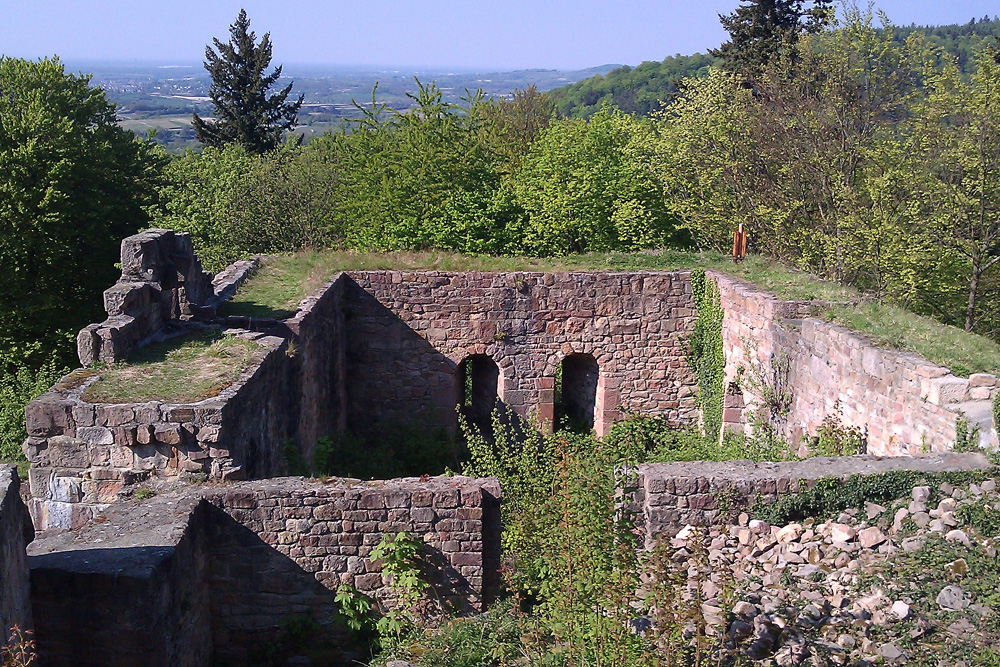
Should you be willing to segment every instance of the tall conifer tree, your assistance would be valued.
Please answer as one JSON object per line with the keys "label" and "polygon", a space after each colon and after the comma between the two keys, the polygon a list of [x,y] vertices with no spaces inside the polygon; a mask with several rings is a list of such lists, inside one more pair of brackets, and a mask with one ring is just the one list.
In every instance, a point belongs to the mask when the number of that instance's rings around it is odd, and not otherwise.
{"label": "tall conifer tree", "polygon": [[231,39],[228,44],[214,38],[215,49],[207,45],[205,67],[212,77],[210,94],[215,110],[215,120],[203,120],[197,113],[193,113],[193,124],[198,140],[203,144],[218,147],[237,142],[253,153],[262,153],[275,148],[281,143],[283,134],[297,125],[297,114],[303,101],[302,95],[294,102],[286,101],[292,89],[291,82],[281,91],[269,96],[267,91],[280,78],[282,67],[278,66],[269,75],[266,71],[272,59],[272,47],[269,33],[265,34],[258,45],[245,10],[241,10],[235,23],[230,26]]}
{"label": "tall conifer tree", "polygon": [[813,0],[809,9],[804,9],[804,0],[746,0],[745,4],[738,7],[732,14],[720,15],[720,20],[731,39],[709,53],[714,56],[723,59],[725,69],[752,74],[761,70],[772,57],[784,51],[795,48],[800,33],[820,31],[832,12],[832,0]]}

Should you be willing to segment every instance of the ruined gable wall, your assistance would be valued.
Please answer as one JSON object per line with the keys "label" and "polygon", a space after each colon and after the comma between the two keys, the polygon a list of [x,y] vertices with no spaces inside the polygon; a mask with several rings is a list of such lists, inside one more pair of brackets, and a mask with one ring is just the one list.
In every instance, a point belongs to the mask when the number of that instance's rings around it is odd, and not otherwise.
{"label": "ruined gable wall", "polygon": [[32,626],[32,612],[27,560],[25,550],[27,544],[34,538],[34,531],[26,508],[19,494],[20,483],[15,466],[0,465],[0,636],[0,643],[6,640],[12,626],[17,625],[23,630],[30,630]]}
{"label": "ruined gable wall", "polygon": [[686,341],[695,319],[688,272],[579,273],[468,273],[372,271],[350,273],[344,288],[348,428],[366,434],[428,418],[446,429],[454,429],[458,392],[456,369],[466,356],[486,354],[500,367],[499,399],[522,416],[552,420],[554,379],[560,360],[572,353],[592,354],[600,368],[595,425],[601,435],[627,410],[661,416],[678,425],[696,423],[695,379],[686,362]]}

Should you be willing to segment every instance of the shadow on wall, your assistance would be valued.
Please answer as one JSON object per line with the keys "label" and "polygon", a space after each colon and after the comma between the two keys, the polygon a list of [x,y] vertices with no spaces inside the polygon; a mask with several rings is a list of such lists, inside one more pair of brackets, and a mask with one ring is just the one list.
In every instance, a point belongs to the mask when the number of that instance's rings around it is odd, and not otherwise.
{"label": "shadow on wall", "polygon": [[[360,556],[340,555],[342,543],[356,541],[355,554],[361,547],[362,533],[341,536],[301,534],[285,555],[268,541],[277,541],[278,533],[266,531],[250,510],[233,509],[234,516],[205,500],[193,513],[183,537],[176,546],[144,546],[66,551],[30,557],[32,597],[36,612],[36,636],[43,663],[50,667],[197,667],[239,665],[261,666],[284,665],[294,656],[306,656],[314,665],[339,665],[369,657],[370,648],[358,643],[336,619],[338,606],[333,598],[345,572],[363,595],[386,597],[382,575]],[[425,545],[423,556],[432,601],[476,598],[474,586],[460,574],[439,549]],[[494,549],[486,563],[489,578],[499,571],[499,521],[482,538]],[[499,582],[491,579],[483,585],[494,596]],[[468,608],[455,608],[456,613],[469,612]]]}
{"label": "shadow on wall", "polygon": [[557,379],[555,413],[556,425],[560,428],[567,428],[574,431],[588,433],[594,429],[600,371],[597,360],[590,354],[571,354],[562,359]]}

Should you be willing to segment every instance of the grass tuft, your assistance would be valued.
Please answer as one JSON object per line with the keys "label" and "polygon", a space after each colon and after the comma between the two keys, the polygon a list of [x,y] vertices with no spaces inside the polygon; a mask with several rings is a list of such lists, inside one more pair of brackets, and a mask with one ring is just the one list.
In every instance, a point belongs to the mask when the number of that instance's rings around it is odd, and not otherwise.
{"label": "grass tuft", "polygon": [[230,385],[256,361],[263,357],[264,351],[257,343],[224,334],[217,330],[209,330],[143,347],[125,362],[111,366],[101,372],[99,380],[86,389],[82,398],[93,403],[135,403],[156,400],[172,403],[191,403],[213,397]]}

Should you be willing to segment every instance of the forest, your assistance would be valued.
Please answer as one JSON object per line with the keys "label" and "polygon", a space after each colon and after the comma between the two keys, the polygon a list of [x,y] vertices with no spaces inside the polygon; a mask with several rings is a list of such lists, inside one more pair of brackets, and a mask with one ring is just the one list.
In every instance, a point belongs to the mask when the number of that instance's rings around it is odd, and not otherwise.
{"label": "forest", "polygon": [[191,232],[198,252],[212,271],[246,255],[324,248],[369,251],[439,249],[471,254],[541,256],[662,248],[725,252],[737,222],[749,229],[750,251],[861,290],[867,299],[888,301],[995,339],[1000,337],[1000,57],[993,37],[998,22],[986,19],[955,30],[896,28],[882,15],[849,7],[837,22],[812,31],[795,27],[795,43],[757,54],[751,65],[727,66],[725,57],[689,58],[698,75],[682,79],[672,102],[654,111],[631,113],[607,103],[588,118],[563,118],[554,113],[558,100],[529,87],[502,98],[472,92],[453,104],[433,82],[418,83],[405,110],[376,101],[357,103],[352,127],[260,152],[231,143],[175,156],[117,126],[115,105],[85,76],[68,74],[59,60],[0,59],[0,130],[0,319],[0,444],[5,458],[17,458],[23,433],[22,406],[73,364],[73,336],[80,327],[101,317],[101,292],[115,280],[119,239],[143,228],[166,227]]}

